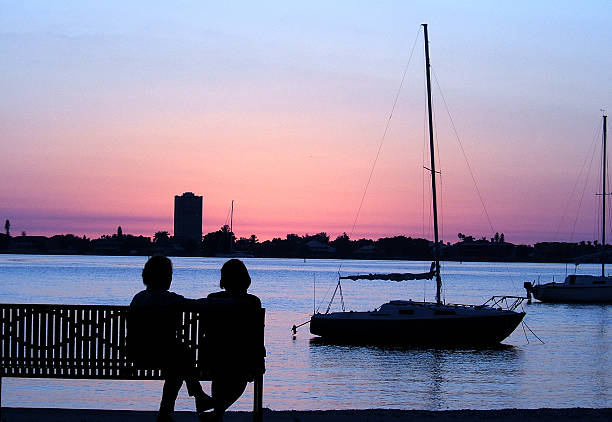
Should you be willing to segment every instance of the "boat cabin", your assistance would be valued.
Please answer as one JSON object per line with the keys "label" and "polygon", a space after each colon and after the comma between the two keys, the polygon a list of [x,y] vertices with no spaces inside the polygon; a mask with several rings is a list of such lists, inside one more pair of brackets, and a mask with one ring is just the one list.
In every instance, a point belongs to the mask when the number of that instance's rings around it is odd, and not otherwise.
{"label": "boat cabin", "polygon": [[612,284],[612,277],[607,277],[588,275],[581,275],[573,274],[567,276],[565,280],[565,284],[570,285],[601,285]]}

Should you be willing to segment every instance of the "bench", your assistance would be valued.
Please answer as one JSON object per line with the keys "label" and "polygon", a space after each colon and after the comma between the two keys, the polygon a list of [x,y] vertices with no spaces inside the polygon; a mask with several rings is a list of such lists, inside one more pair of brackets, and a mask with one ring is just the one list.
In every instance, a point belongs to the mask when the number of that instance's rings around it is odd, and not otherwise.
{"label": "bench", "polygon": [[[130,310],[129,306],[33,304],[0,304],[0,410],[1,406],[1,377],[84,379],[151,380],[163,380],[161,369],[157,368],[138,367],[129,359],[126,344],[128,319]],[[212,379],[211,368],[215,368],[216,362],[210,362],[211,354],[205,350],[213,339],[206,336],[215,321],[232,321],[232,307],[221,305],[181,310],[183,322],[178,337],[195,351],[197,375],[203,381]],[[247,322],[248,326],[236,326],[235,337],[234,343],[239,342],[241,333],[248,332],[240,351],[241,356],[249,356],[241,366],[241,374],[254,383],[253,416],[254,422],[262,419],[263,375],[265,371],[264,325],[265,308],[250,310],[255,313]]]}

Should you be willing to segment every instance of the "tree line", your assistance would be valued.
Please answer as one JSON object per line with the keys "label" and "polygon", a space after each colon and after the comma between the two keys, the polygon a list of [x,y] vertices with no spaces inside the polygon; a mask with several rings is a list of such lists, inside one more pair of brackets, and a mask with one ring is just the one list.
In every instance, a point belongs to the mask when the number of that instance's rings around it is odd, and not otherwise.
{"label": "tree line", "polygon": [[[120,226],[117,232],[94,239],[68,234],[62,234],[49,237],[41,236],[28,236],[24,231],[18,236],[10,236],[10,224],[7,219],[5,226],[6,234],[0,234],[0,253],[79,254],[112,255],[136,255],[203,256],[208,257],[221,256],[287,258],[384,259],[423,260],[433,260],[433,242],[427,239],[398,236],[373,239],[352,239],[345,233],[333,239],[325,232],[301,235],[293,234],[262,241],[255,235],[237,238],[227,225],[202,237],[201,241],[185,238],[176,238],[166,231],[158,231],[152,237],[124,234]],[[491,238],[474,236],[458,233],[456,242],[439,242],[440,259],[462,261],[574,262],[597,263],[608,259],[609,246],[604,250],[597,241],[583,241],[575,243],[561,242],[539,242],[532,245],[514,244],[506,241],[503,233],[497,233]]]}

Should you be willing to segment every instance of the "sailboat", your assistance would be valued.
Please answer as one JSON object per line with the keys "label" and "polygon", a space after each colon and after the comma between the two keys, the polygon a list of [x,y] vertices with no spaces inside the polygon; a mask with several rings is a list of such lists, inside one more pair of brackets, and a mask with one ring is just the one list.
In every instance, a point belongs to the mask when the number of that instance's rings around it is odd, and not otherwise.
{"label": "sailboat", "polygon": [[537,284],[534,282],[525,282],[524,286],[527,292],[528,301],[531,301],[531,295],[542,302],[563,303],[612,303],[612,276],[605,276],[606,246],[606,182],[607,158],[606,154],[607,128],[607,117],[604,113],[603,118],[602,160],[602,210],[601,255],[601,275],[585,275],[573,274],[566,276],[564,282],[551,282],[543,284]]}
{"label": "sailboat", "polygon": [[[216,257],[235,258],[251,258],[255,256],[247,251],[234,250],[233,242],[234,243],[232,238],[233,234],[233,224],[234,204],[234,200],[231,201],[229,230],[227,233],[228,253],[218,253],[215,255]],[[222,238],[220,242],[223,240]]]}
{"label": "sailboat", "polygon": [[329,306],[325,313],[314,313],[310,320],[310,332],[332,342],[353,343],[372,343],[414,345],[455,346],[487,346],[499,344],[513,332],[523,319],[525,313],[516,311],[524,298],[512,296],[494,296],[480,306],[469,305],[447,304],[442,301],[441,294],[442,281],[440,271],[440,248],[436,191],[436,176],[431,91],[429,48],[427,24],[423,24],[425,49],[425,63],[429,128],[430,168],[432,184],[432,197],[434,240],[433,244],[435,261],[431,265],[429,272],[417,274],[403,273],[339,277],[332,301],[338,288],[342,295],[340,279],[354,279],[403,281],[436,278],[436,302],[418,302],[410,300],[392,300],[373,311],[357,312],[329,312]]}

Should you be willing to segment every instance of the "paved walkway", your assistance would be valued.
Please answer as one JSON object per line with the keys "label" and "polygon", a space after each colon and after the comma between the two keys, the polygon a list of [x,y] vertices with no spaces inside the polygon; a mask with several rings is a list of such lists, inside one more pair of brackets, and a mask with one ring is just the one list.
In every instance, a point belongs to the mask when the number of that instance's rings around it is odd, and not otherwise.
{"label": "paved walkway", "polygon": [[[362,410],[306,411],[278,411],[264,410],[264,421],[277,422],[338,422],[342,421],[359,422],[416,421],[433,422],[464,422],[481,421],[508,422],[512,421],[523,422],[555,422],[572,421],[607,422],[612,421],[612,408],[599,409],[572,408],[574,409],[520,409],[432,411],[375,409]],[[141,411],[60,409],[2,408],[2,422],[151,422],[155,420],[156,412]],[[250,412],[228,412],[224,417],[224,422],[244,422],[253,420]],[[175,418],[177,422],[198,422],[197,418],[193,412],[177,412]]]}

